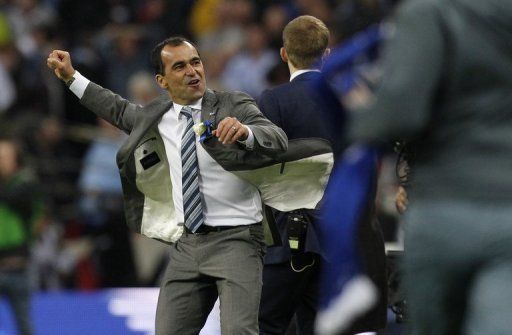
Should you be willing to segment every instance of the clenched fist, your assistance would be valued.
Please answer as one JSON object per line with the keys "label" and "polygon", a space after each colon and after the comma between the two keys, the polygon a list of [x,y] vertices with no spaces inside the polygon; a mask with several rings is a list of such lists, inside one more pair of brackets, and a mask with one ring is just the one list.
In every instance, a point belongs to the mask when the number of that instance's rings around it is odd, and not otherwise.
{"label": "clenched fist", "polygon": [[72,79],[75,72],[75,70],[72,65],[70,55],[68,52],[60,50],[55,50],[50,53],[47,60],[47,64],[50,69],[54,70],[55,75],[62,81],[67,82]]}

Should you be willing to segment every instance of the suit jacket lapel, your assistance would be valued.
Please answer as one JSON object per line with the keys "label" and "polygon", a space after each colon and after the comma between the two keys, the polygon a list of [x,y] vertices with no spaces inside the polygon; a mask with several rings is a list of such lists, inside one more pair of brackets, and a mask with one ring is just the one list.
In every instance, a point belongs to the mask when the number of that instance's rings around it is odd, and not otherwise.
{"label": "suit jacket lapel", "polygon": [[201,121],[203,121],[210,120],[214,122],[213,125],[215,129],[216,127],[216,118],[218,109],[217,104],[218,101],[216,96],[212,90],[208,89],[207,89],[204,96],[203,97],[201,109]]}

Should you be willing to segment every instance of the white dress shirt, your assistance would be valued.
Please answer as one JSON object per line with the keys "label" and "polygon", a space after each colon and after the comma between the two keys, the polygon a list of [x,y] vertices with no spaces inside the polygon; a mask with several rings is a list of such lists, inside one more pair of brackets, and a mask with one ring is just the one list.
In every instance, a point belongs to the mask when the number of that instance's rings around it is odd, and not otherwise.
{"label": "white dress shirt", "polygon": [[304,69],[300,70],[296,70],[293,74],[291,74],[290,78],[290,82],[295,78],[300,75],[304,73],[311,72],[318,72],[320,73],[321,71],[317,69]]}
{"label": "white dress shirt", "polygon": [[[222,168],[207,152],[199,142],[199,137],[196,136],[196,147],[199,169],[199,186],[202,196],[203,213],[206,225],[215,226],[230,226],[252,224],[263,220],[262,205],[259,192],[256,187]],[[178,222],[184,222],[182,187],[181,138],[186,128],[187,118],[179,114],[184,106],[174,103],[170,110],[164,114],[158,125],[158,129],[163,140],[170,169],[174,205]],[[81,99],[90,81],[76,71],[74,75],[75,79],[70,86],[70,90]],[[200,113],[202,98],[190,106],[194,112],[192,116],[195,124],[200,123]],[[247,140],[247,146],[251,145],[254,139],[251,131],[250,136]]]}

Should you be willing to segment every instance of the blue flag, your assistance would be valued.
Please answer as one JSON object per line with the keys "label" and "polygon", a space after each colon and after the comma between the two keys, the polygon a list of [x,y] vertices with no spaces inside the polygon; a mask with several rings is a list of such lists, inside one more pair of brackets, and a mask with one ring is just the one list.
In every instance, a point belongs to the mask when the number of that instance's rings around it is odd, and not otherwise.
{"label": "blue flag", "polygon": [[322,334],[334,334],[350,326],[353,320],[374,306],[377,301],[377,291],[372,282],[361,271],[362,267],[357,240],[359,223],[365,210],[369,208],[374,200],[377,156],[375,149],[365,146],[352,146],[344,153],[341,163],[336,165],[332,173],[324,196],[325,200],[321,208],[321,215],[319,228],[322,244],[325,248],[325,254],[328,263],[323,266],[320,285],[320,308],[317,318],[317,333]]}
{"label": "blue flag", "polygon": [[[321,215],[319,227],[321,242],[325,249],[325,256],[329,262],[322,267],[320,294],[320,306],[316,322],[316,332],[321,335],[333,335],[347,329],[355,319],[372,308],[377,303],[378,297],[377,289],[368,277],[363,274],[357,239],[360,221],[374,200],[378,153],[376,148],[366,145],[355,145],[348,148],[336,163],[328,183],[324,196],[324,201],[320,210]],[[345,94],[353,88],[358,78],[357,67],[363,57],[369,63],[376,58],[376,51],[381,35],[379,27],[373,26],[336,49],[323,67],[323,77],[315,83],[316,92],[321,98],[324,114],[327,119],[337,121],[329,124],[338,129],[343,129],[346,117],[344,109],[336,96]]]}

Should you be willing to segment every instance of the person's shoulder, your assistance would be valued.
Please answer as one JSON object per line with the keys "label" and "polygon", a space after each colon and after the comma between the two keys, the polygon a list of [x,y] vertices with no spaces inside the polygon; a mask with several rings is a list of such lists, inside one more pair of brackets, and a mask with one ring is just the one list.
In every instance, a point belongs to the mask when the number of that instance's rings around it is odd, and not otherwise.
{"label": "person's shoulder", "polygon": [[208,90],[206,94],[211,94],[221,103],[230,103],[237,104],[243,102],[254,102],[254,98],[246,92],[233,90],[226,91],[220,90]]}
{"label": "person's shoulder", "polygon": [[280,84],[264,90],[261,94],[260,97],[268,96],[279,95],[285,92],[292,90],[294,85],[296,85],[292,82],[287,82]]}
{"label": "person's shoulder", "polygon": [[164,105],[170,104],[172,102],[168,94],[164,93],[162,93],[145,105],[143,106],[139,105],[139,107],[145,109],[149,109]]}

